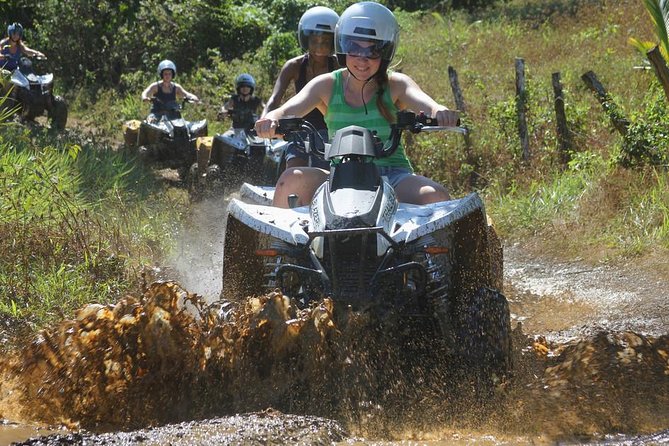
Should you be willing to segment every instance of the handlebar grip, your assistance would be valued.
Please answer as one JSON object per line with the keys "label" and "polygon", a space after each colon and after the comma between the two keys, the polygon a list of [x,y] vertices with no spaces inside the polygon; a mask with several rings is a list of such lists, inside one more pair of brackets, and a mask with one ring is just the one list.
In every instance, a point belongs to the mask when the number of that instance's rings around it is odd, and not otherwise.
{"label": "handlebar grip", "polygon": [[296,131],[300,131],[302,129],[302,125],[304,121],[302,118],[283,118],[278,120],[278,124],[275,130],[276,134],[286,135]]}

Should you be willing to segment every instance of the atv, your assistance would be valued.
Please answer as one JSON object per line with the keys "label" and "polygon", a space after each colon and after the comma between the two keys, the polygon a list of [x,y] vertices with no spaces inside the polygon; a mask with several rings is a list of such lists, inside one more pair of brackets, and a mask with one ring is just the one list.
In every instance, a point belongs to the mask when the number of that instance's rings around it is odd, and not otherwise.
{"label": "atv", "polygon": [[151,120],[152,114],[140,124],[137,139],[138,153],[145,162],[156,165],[162,168],[176,169],[182,182],[186,180],[191,165],[195,162],[196,154],[196,141],[198,137],[206,136],[208,131],[207,120],[193,121],[187,121],[182,118],[182,111],[185,103],[194,101],[185,100],[181,103],[174,101],[163,103],[153,97],[153,103],[160,102],[161,117]]}
{"label": "atv", "polygon": [[[32,121],[46,112],[51,123],[52,128],[60,130],[65,128],[68,115],[68,109],[66,103],[62,97],[53,94],[53,74],[49,73],[41,75],[36,74],[31,60],[27,57],[21,57],[18,67],[12,72],[9,83],[11,88],[8,95],[8,100],[4,103],[4,108],[15,110],[23,121]],[[47,60],[41,57],[35,60]]]}
{"label": "atv", "polygon": [[[193,199],[197,200],[205,194],[222,194],[225,189],[238,190],[244,182],[266,186],[275,184],[281,172],[280,167],[283,156],[283,152],[287,142],[281,139],[269,139],[257,137],[252,124],[247,128],[232,128],[222,134],[218,134],[213,137],[209,153],[198,153],[198,160],[191,168],[189,177],[193,182],[188,186]],[[208,166],[206,171],[200,172],[198,166],[203,163]],[[233,115],[240,112],[235,110],[228,110],[226,114]],[[258,117],[254,114],[249,121],[255,123]],[[223,113],[219,113],[219,119],[223,117]],[[239,117],[239,121],[244,121],[243,117]],[[214,177],[218,181],[211,181]]]}
{"label": "atv", "polygon": [[[307,148],[332,163],[329,178],[316,191],[310,205],[283,209],[270,206],[274,188],[243,184],[240,199],[232,199],[228,206],[223,261],[222,300],[233,301],[277,289],[304,308],[328,296],[334,303],[335,312],[358,311],[397,315],[444,346],[453,361],[468,370],[475,369],[482,378],[496,382],[509,373],[511,366],[511,335],[509,307],[502,290],[502,251],[501,244],[487,218],[483,203],[478,194],[472,193],[462,198],[420,206],[398,202],[393,187],[380,175],[373,159],[393,154],[404,131],[418,132],[465,129],[437,127],[436,120],[404,110],[399,112],[388,141],[380,141],[370,130],[352,125],[336,132],[331,144],[306,142]],[[305,133],[318,135],[313,126],[300,118],[280,119],[277,132],[287,138]],[[298,203],[294,195],[288,202]]]}
{"label": "atv", "polygon": [[226,179],[240,187],[243,182],[261,185],[274,185],[279,175],[278,167],[286,141],[280,140],[272,140],[257,137],[252,129],[230,129],[224,133],[216,135],[213,140],[212,153],[212,162],[221,166]]}

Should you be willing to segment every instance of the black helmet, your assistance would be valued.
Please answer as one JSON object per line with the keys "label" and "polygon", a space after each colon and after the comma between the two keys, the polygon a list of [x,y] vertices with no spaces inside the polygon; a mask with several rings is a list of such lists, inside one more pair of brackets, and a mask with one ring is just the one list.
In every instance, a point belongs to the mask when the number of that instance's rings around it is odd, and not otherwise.
{"label": "black helmet", "polygon": [[245,86],[250,87],[251,91],[250,94],[253,94],[254,88],[255,90],[256,83],[254,79],[251,75],[247,73],[243,73],[236,78],[235,83],[237,94],[240,94],[240,88]]}
{"label": "black helmet", "polygon": [[20,38],[24,37],[23,36],[23,27],[20,23],[16,22],[11,24],[10,24],[7,29],[7,34],[10,39],[13,33],[18,33]]}
{"label": "black helmet", "polygon": [[157,71],[160,78],[162,79],[162,75],[163,71],[168,69],[172,70],[172,74],[173,78],[175,78],[177,73],[176,69],[176,65],[170,60],[164,60],[159,63]]}

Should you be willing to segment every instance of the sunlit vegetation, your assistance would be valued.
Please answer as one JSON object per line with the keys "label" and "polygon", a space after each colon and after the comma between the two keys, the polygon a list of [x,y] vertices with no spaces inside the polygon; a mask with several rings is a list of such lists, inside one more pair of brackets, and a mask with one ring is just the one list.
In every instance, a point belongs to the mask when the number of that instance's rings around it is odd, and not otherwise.
{"label": "sunlit vegetation", "polygon": [[[463,122],[472,130],[469,150],[458,135],[420,136],[407,141],[407,149],[417,171],[445,183],[456,196],[475,190],[482,194],[499,231],[508,243],[530,239],[555,255],[578,256],[594,262],[618,260],[669,249],[669,151],[667,103],[657,79],[629,40],[655,41],[653,23],[635,0],[512,0],[501,2],[472,2],[472,6],[496,5],[487,9],[454,10],[431,3],[422,9],[413,2],[393,3],[403,32],[393,68],[407,73],[437,99],[455,108],[447,68],[455,68],[467,107]],[[95,9],[84,1],[67,2],[45,1],[0,7],[26,22],[28,41],[48,54],[59,92],[70,103],[72,130],[56,136],[38,127],[29,129],[5,123],[0,134],[0,241],[0,317],[41,326],[84,303],[112,301],[138,284],[141,268],[164,259],[189,209],[183,190],[160,186],[132,157],[120,151],[122,122],[143,117],[149,108],[138,100],[141,89],[156,78],[157,61],[168,56],[179,65],[177,80],[203,99],[203,104],[184,110],[190,119],[208,118],[210,135],[225,129],[230,122],[215,122],[216,110],[233,90],[233,80],[240,72],[252,73],[258,82],[256,93],[267,100],[280,65],[299,52],[294,32],[300,13],[310,5],[303,1],[254,2],[247,8],[228,2],[97,2]],[[514,59],[525,59],[531,158],[523,162],[517,131]],[[551,74],[560,72],[572,145],[568,164],[562,163],[557,139]],[[625,137],[615,131],[608,116],[580,77],[592,69],[607,89],[617,110],[631,122]],[[341,12],[347,2],[336,2],[331,5]]]}

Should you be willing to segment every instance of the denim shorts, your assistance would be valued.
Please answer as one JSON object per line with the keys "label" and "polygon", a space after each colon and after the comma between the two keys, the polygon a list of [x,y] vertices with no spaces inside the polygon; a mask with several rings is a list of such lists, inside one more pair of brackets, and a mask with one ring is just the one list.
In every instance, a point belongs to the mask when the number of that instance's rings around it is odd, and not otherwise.
{"label": "denim shorts", "polygon": [[385,177],[392,187],[395,188],[399,185],[401,181],[410,176],[414,175],[411,169],[402,167],[384,166],[378,166],[378,169],[381,176]]}

